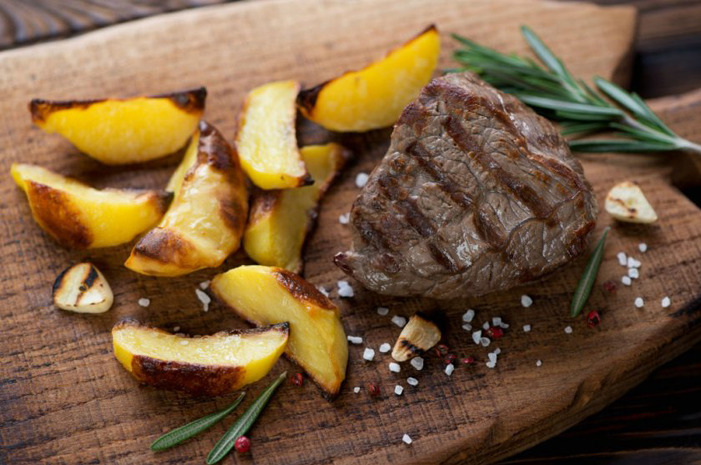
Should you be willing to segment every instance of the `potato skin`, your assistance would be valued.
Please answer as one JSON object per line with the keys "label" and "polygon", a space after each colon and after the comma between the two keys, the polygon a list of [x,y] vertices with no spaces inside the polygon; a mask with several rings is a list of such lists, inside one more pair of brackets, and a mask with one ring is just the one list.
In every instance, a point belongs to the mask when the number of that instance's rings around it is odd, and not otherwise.
{"label": "potato skin", "polygon": [[330,299],[325,296],[313,285],[296,274],[281,268],[274,268],[274,275],[276,280],[294,296],[297,300],[306,302],[324,309],[338,311],[337,307],[333,303]]}

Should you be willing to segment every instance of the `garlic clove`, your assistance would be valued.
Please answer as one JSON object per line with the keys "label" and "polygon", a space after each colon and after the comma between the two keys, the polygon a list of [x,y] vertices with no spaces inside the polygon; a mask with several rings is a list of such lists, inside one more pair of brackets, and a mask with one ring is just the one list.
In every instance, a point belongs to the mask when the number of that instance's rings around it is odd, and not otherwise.
{"label": "garlic clove", "polygon": [[112,305],[114,299],[112,291],[104,276],[95,266],[88,262],[84,262],[72,266],[64,270],[56,279],[53,286],[53,302],[59,309],[82,313],[102,313],[108,311]]}
{"label": "garlic clove", "polygon": [[656,213],[638,185],[629,181],[625,181],[614,186],[607,195],[605,202],[605,210],[617,220],[624,222],[639,223],[654,223],[658,218]]}
{"label": "garlic clove", "polygon": [[392,354],[393,359],[399,362],[406,361],[428,350],[438,343],[441,338],[441,333],[437,325],[421,313],[417,313],[410,318],[408,323],[404,327],[393,349]]}

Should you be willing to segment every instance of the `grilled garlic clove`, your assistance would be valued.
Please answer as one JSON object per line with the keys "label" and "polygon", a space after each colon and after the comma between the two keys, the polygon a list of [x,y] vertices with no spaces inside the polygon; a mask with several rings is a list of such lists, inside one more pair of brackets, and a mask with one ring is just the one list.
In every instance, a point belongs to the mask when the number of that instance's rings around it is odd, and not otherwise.
{"label": "grilled garlic clove", "polygon": [[624,222],[639,223],[652,223],[658,220],[657,215],[638,185],[629,181],[625,181],[614,186],[609,192],[605,201],[605,210],[617,220]]}
{"label": "grilled garlic clove", "polygon": [[392,354],[393,359],[399,362],[406,361],[428,350],[438,343],[441,338],[441,333],[437,325],[418,312],[410,318],[408,323],[404,327],[393,349]]}
{"label": "grilled garlic clove", "polygon": [[91,263],[83,262],[72,266],[63,271],[57,278],[53,286],[53,302],[60,309],[82,313],[103,313],[110,309],[113,303],[113,293],[103,274]]}

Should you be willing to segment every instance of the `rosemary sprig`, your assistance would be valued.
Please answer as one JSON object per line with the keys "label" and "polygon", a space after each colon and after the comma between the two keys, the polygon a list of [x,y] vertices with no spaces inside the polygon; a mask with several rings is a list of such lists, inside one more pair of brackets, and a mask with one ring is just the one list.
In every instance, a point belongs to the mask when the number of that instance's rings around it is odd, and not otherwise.
{"label": "rosemary sprig", "polygon": [[540,62],[514,55],[507,55],[476,43],[457,34],[452,35],[463,47],[454,52],[454,59],[464,67],[450,71],[470,70],[478,74],[488,83],[515,96],[545,116],[561,123],[563,136],[579,136],[602,132],[612,133],[615,139],[569,140],[572,150],[582,152],[658,152],[681,150],[701,154],[701,146],[677,135],[659,119],[637,94],[628,92],[608,80],[598,77],[594,78],[595,90],[582,80],[575,78],[561,61],[529,27],[521,26],[522,34]]}
{"label": "rosemary sprig", "polygon": [[166,450],[193,437],[209,428],[221,420],[235,409],[242,401],[246,393],[242,392],[236,400],[227,408],[219,412],[212,413],[185,425],[170,431],[157,439],[150,446],[151,450],[156,451],[161,451]]}
{"label": "rosemary sprig", "polygon": [[572,299],[571,303],[570,314],[573,317],[577,317],[588,300],[591,290],[596,279],[603,255],[605,241],[608,233],[611,228],[606,226],[601,237],[596,246],[594,251],[590,257],[584,272],[581,277]]}
{"label": "rosemary sprig", "polygon": [[209,465],[215,464],[224,458],[234,446],[236,439],[245,434],[254,423],[277,388],[287,376],[286,370],[272,383],[263,391],[259,395],[255,400],[248,408],[236,421],[216,444],[207,456],[206,463]]}

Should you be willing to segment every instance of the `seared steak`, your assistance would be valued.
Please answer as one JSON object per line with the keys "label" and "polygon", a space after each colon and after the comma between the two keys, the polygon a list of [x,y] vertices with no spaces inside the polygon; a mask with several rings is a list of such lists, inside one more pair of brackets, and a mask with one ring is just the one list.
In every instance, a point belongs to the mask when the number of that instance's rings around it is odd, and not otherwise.
{"label": "seared steak", "polygon": [[565,141],[551,124],[516,99],[493,88],[471,73],[449,75],[430,81],[415,101],[406,107],[394,129],[388,153],[374,171],[352,208],[353,251],[336,254],[334,263],[369,289],[382,294],[405,296],[417,295],[441,299],[474,296],[505,289],[533,280],[567,263],[586,249],[588,235],[595,225],[597,209],[590,185],[584,177],[581,165],[571,154]]}

